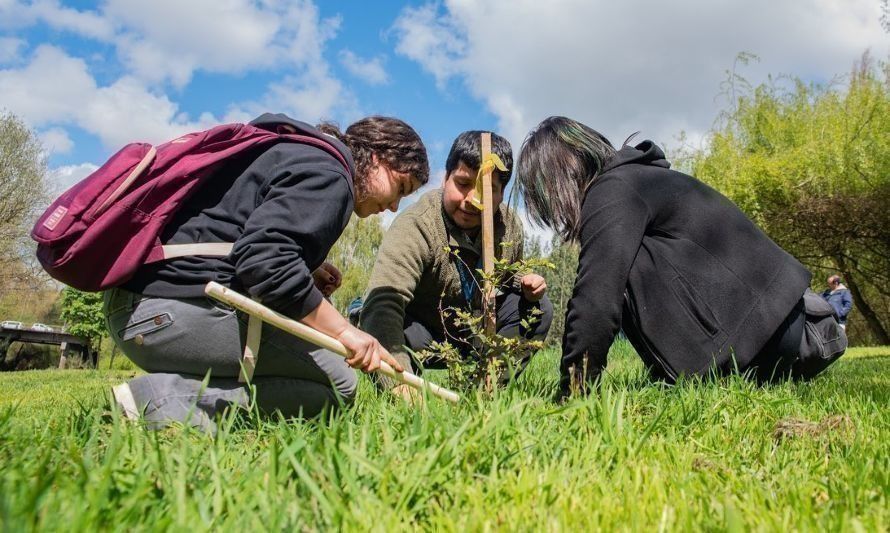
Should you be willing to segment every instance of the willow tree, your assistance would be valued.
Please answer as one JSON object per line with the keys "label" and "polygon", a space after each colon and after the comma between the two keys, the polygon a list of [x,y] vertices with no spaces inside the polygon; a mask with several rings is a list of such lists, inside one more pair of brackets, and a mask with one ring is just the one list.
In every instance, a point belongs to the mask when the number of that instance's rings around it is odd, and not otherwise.
{"label": "willow tree", "polygon": [[17,117],[10,113],[0,113],[0,289],[5,292],[13,288],[32,287],[37,277],[33,259],[32,244],[28,236],[30,228],[39,210],[45,206],[47,198],[47,171],[44,150],[35,133]]}
{"label": "willow tree", "polygon": [[857,311],[851,316],[852,336],[888,344],[888,321],[890,317],[890,69],[885,65],[877,66],[865,55],[849,75],[828,85],[810,85],[794,79],[774,80],[740,95],[709,135],[706,148],[692,156],[693,174],[723,192],[753,218],[775,241],[816,273],[815,286],[820,287],[829,271],[840,272],[851,291]]}

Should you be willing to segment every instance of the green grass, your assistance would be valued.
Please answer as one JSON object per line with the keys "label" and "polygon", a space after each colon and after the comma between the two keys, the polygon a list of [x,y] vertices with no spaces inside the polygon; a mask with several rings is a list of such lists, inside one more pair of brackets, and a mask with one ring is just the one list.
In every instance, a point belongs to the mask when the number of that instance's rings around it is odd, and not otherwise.
{"label": "green grass", "polygon": [[433,400],[417,411],[363,384],[357,406],[325,422],[260,421],[255,415],[227,417],[215,439],[181,428],[152,433],[122,422],[108,409],[106,388],[132,375],[132,371],[35,371],[0,375],[0,523],[8,530],[173,529],[177,530],[314,529],[385,530],[413,528],[436,530],[751,530],[887,531],[890,478],[890,347],[851,350],[826,375],[811,383],[758,387],[740,378],[687,382],[671,388],[650,384],[627,345],[617,345],[601,392],[557,406],[550,401],[556,377],[556,353],[537,355],[527,375],[492,398],[472,394],[458,408]]}

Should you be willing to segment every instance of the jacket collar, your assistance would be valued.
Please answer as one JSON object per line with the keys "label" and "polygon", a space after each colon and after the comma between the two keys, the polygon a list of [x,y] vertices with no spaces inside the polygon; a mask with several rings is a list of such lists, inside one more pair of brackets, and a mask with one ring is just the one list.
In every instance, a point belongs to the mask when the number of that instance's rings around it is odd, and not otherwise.
{"label": "jacket collar", "polygon": [[843,290],[848,290],[848,289],[844,284],[840,283],[837,288],[831,291],[832,294],[839,292]]}

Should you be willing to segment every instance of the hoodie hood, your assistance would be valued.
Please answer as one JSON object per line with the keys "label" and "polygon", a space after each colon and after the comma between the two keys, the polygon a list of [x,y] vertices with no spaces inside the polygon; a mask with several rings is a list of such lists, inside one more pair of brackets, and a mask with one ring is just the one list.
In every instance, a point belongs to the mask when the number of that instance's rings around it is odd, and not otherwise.
{"label": "hoodie hood", "polygon": [[646,140],[633,147],[625,145],[611,157],[606,163],[602,171],[604,173],[617,167],[628,164],[638,164],[656,166],[664,168],[670,168],[670,164],[665,158],[664,152],[650,140]]}
{"label": "hoodie hood", "polygon": [[351,152],[340,140],[333,136],[322,132],[313,126],[307,123],[293,119],[282,113],[265,113],[248,123],[251,125],[274,132],[279,132],[278,126],[285,124],[297,129],[295,133],[323,139],[334,147],[343,156],[347,163],[349,168],[349,175],[355,176],[355,164]]}

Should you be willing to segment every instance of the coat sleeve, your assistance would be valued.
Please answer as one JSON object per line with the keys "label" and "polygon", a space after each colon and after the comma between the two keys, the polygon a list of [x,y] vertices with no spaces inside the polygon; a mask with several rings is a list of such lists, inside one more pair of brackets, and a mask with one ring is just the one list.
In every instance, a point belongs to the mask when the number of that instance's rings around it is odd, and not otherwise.
{"label": "coat sleeve", "polygon": [[238,278],[250,295],[275,310],[294,319],[302,318],[317,307],[324,296],[314,285],[312,270],[322,262],[348,222],[353,206],[352,195],[347,176],[322,158],[290,157],[285,150],[274,152],[268,152],[258,160],[256,171],[266,173],[270,176],[256,207],[247,220],[241,237],[234,244],[232,256]]}
{"label": "coat sleeve", "polygon": [[605,177],[590,189],[582,206],[579,261],[573,293],[567,308],[563,341],[563,354],[560,367],[560,388],[562,394],[568,394],[575,386],[585,391],[587,384],[597,381],[607,362],[607,353],[620,327],[624,294],[630,270],[640,245],[650,217],[647,205],[633,188],[621,180]]}
{"label": "coat sleeve", "polygon": [[843,292],[842,301],[842,317],[845,318],[849,314],[852,309],[853,305],[851,294],[849,290]]}
{"label": "coat sleeve", "polygon": [[[360,318],[361,328],[374,337],[406,368],[411,368],[409,357],[404,347],[406,341],[404,330],[406,307],[414,298],[421,277],[431,261],[431,243],[420,227],[417,219],[413,216],[402,215],[395,220],[384,236],[370,278]],[[396,383],[388,378],[380,377],[378,382],[382,388],[392,388]]]}

